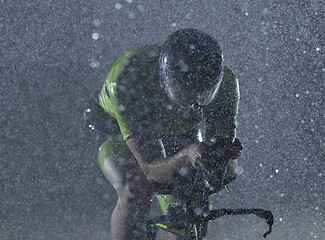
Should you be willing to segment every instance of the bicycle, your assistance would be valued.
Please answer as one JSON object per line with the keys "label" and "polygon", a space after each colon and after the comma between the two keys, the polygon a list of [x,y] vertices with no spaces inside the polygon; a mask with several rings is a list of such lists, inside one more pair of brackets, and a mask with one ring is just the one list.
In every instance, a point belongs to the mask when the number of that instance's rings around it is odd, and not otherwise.
{"label": "bicycle", "polygon": [[147,238],[150,240],[155,240],[159,228],[162,229],[177,236],[177,240],[199,240],[203,239],[207,224],[208,221],[216,219],[226,215],[240,215],[253,214],[261,218],[264,218],[269,227],[268,231],[263,234],[264,239],[265,237],[272,232],[272,227],[274,220],[273,214],[270,211],[262,209],[219,209],[211,210],[209,206],[211,205],[211,195],[221,190],[225,184],[221,184],[217,187],[211,187],[208,180],[209,178],[208,174],[202,170],[195,170],[193,185],[185,185],[178,187],[173,186],[161,187],[157,192],[157,197],[164,215],[152,218],[148,220],[144,227],[147,232]]}

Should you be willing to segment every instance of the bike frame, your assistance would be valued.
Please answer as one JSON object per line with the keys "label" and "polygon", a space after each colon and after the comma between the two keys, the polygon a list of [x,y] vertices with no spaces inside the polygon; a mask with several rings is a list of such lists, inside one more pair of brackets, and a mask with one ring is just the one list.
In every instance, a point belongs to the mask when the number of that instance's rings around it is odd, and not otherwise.
{"label": "bike frame", "polygon": [[204,228],[209,221],[227,215],[240,215],[253,214],[261,218],[264,218],[269,226],[269,230],[263,235],[264,239],[271,232],[274,219],[272,213],[269,211],[261,209],[221,209],[211,210],[211,195],[221,190],[220,189],[210,190],[212,189],[204,177],[206,175],[198,171],[196,176],[198,176],[192,185],[184,186],[169,194],[156,194],[157,198],[160,204],[163,215],[149,219],[146,226],[148,238],[150,240],[155,240],[158,229],[162,229],[176,235],[178,240],[201,240],[204,236]]}

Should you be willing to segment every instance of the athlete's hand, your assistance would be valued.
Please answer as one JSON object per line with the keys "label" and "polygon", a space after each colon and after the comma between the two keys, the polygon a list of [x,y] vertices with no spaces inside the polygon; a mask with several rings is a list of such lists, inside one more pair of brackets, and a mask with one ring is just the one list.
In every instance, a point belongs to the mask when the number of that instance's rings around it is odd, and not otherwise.
{"label": "athlete's hand", "polygon": [[187,162],[188,164],[192,166],[192,167],[197,169],[200,166],[198,165],[202,165],[200,160],[201,160],[201,148],[202,143],[193,143],[185,148],[186,151],[185,151]]}
{"label": "athlete's hand", "polygon": [[205,143],[201,146],[201,160],[203,168],[208,172],[212,174],[216,173],[220,169],[226,166],[229,160],[237,159],[239,157],[243,147],[239,139],[236,138],[233,142],[225,139],[223,140],[219,139],[215,141],[211,142]]}

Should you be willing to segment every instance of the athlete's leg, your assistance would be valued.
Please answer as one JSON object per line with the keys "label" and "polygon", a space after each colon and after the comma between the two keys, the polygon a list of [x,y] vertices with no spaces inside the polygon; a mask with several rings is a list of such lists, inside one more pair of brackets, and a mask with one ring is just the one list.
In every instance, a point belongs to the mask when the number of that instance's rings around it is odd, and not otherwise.
{"label": "athlete's leg", "polygon": [[151,201],[153,194],[149,187],[148,182],[137,162],[129,150],[125,148],[110,155],[101,162],[102,169],[105,176],[117,192],[118,198],[117,204],[111,217],[111,230],[114,240],[146,239],[146,232],[139,225],[143,225],[150,211]]}

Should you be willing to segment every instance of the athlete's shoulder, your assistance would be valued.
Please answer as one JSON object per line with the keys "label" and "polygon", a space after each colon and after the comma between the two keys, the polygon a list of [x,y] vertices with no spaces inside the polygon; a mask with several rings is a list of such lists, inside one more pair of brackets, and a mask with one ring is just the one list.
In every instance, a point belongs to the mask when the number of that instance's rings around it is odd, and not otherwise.
{"label": "athlete's shoulder", "polygon": [[123,70],[130,70],[129,72],[135,71],[142,67],[147,65],[150,66],[149,62],[155,61],[159,54],[160,49],[159,45],[142,45],[144,46],[139,46],[132,49],[126,52],[121,56],[118,59],[114,64],[106,77],[105,82],[107,84],[112,83],[116,83],[120,75],[121,74],[126,72]]}

